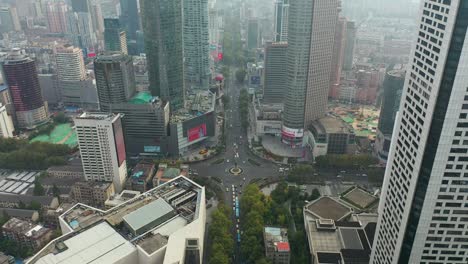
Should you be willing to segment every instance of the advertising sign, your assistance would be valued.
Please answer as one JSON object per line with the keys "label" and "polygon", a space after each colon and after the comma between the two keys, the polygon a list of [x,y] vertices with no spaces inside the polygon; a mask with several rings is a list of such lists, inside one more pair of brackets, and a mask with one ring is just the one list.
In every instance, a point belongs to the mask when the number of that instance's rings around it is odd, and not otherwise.
{"label": "advertising sign", "polygon": [[126,152],[124,139],[123,134],[121,119],[119,119],[113,123],[113,127],[115,144],[117,152],[118,163],[119,167],[125,160],[126,158]]}
{"label": "advertising sign", "polygon": [[144,146],[144,152],[151,153],[159,153],[161,150],[160,146]]}
{"label": "advertising sign", "polygon": [[304,129],[295,129],[289,128],[285,126],[283,126],[282,129],[282,137],[291,138],[302,138],[304,135]]}
{"label": "advertising sign", "polygon": [[251,84],[254,85],[260,85],[261,80],[260,76],[251,76]]}
{"label": "advertising sign", "polygon": [[188,130],[187,137],[188,135],[188,141],[191,142],[198,139],[206,136],[206,124],[201,124],[201,125],[194,127]]}

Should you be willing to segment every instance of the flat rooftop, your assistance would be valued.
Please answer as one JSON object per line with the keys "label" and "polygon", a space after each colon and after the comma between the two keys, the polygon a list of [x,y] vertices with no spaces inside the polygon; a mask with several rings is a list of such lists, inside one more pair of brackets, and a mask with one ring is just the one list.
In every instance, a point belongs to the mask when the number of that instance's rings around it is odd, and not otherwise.
{"label": "flat rooftop", "polygon": [[86,113],[83,113],[79,116],[75,118],[84,120],[86,119],[91,120],[104,120],[111,121],[115,119],[118,115],[106,113],[94,113],[84,112]]}
{"label": "flat rooftop", "polygon": [[216,95],[209,91],[203,90],[194,90],[186,96],[185,104],[184,108],[180,109],[171,115],[171,122],[174,123],[182,122],[204,114],[214,110],[215,105]]}
{"label": "flat rooftop", "polygon": [[[81,204],[77,204],[60,216],[59,221],[66,225],[71,231],[51,242],[34,257],[30,263],[34,263],[49,255],[56,255],[58,247],[71,241],[73,237],[85,245],[76,246],[77,250],[69,251],[71,255],[91,254],[96,250],[100,253],[108,251],[110,252],[117,248],[116,243],[123,247],[141,245],[148,248],[152,245],[163,245],[165,241],[148,234],[160,234],[167,237],[198,219],[200,207],[202,203],[204,188],[185,177],[180,176],[176,178],[108,210],[102,210]],[[154,212],[161,209],[172,210],[176,216],[168,222],[159,224],[145,233],[136,235],[129,230],[122,224],[125,219],[140,226],[150,224],[160,212]],[[102,256],[104,261],[92,262],[81,260],[75,263],[113,263]],[[101,249],[92,246],[91,241],[96,241],[97,246],[101,243],[112,244]],[[102,240],[93,237],[87,238],[98,232],[92,231],[99,226],[98,231],[103,229],[103,234],[98,235]],[[37,262],[38,263],[57,263],[61,261],[53,257],[50,262]],[[107,236],[112,237],[112,242],[101,242]],[[127,252],[125,248],[122,254]],[[118,249],[119,255],[122,250]],[[104,222],[106,226],[102,228]]]}
{"label": "flat rooftop", "polygon": [[[35,262],[39,264],[62,263],[72,264],[93,263],[113,263],[121,256],[114,253],[117,252],[124,254],[134,251],[135,249],[132,244],[123,237],[106,222],[102,222],[82,232],[75,236],[71,236],[55,244],[55,247],[51,248],[50,252]],[[114,250],[118,248],[120,250]]]}
{"label": "flat rooftop", "polygon": [[367,208],[372,205],[375,204],[378,199],[378,198],[364,190],[360,188],[356,187],[350,191],[341,198],[345,201],[350,201],[353,205],[357,205],[359,209],[363,209]]}
{"label": "flat rooftop", "polygon": [[146,205],[123,217],[124,221],[135,230],[137,230],[143,227],[149,223],[155,221],[160,218],[166,215],[171,213],[175,213],[175,209],[164,200],[160,198]]}
{"label": "flat rooftop", "polygon": [[328,133],[326,134],[347,133],[353,133],[353,129],[347,124],[340,119],[333,117],[325,117],[313,122],[312,123],[312,124],[318,133],[323,134]]}
{"label": "flat rooftop", "polygon": [[331,219],[337,221],[345,217],[351,213],[352,209],[332,198],[328,197],[322,197],[308,205],[306,207],[307,210],[320,218],[325,219]]}

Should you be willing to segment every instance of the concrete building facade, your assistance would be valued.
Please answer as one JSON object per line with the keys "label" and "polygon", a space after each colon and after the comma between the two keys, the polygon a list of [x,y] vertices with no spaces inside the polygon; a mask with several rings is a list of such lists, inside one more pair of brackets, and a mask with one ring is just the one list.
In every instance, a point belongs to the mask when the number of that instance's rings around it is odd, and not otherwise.
{"label": "concrete building facade", "polygon": [[119,18],[104,18],[104,35],[105,51],[114,51],[119,52],[123,54],[128,54],[127,41],[127,37],[125,29],[121,25]]}
{"label": "concrete building facade", "polygon": [[326,111],[330,77],[335,29],[338,18],[339,2],[335,0],[317,0],[313,1],[305,0],[290,2],[289,12],[288,47],[287,52],[288,56],[287,71],[288,71],[286,96],[284,113],[282,138],[283,142],[293,147],[299,146],[302,142],[305,127],[315,120],[324,116]]}
{"label": "concrete building facade", "polygon": [[208,19],[208,0],[183,0],[183,41],[184,45],[183,49],[184,55],[184,71],[187,88],[196,87],[196,88],[208,90],[211,74],[209,60],[209,42]]}
{"label": "concrete building facade", "polygon": [[120,114],[88,113],[84,113],[75,119],[76,130],[80,151],[85,179],[88,181],[99,181],[112,182],[117,192],[122,190],[127,177],[127,169],[125,145]]}
{"label": "concrete building facade", "polygon": [[263,99],[265,103],[284,103],[285,92],[284,90],[287,85],[287,71],[285,68],[287,61],[287,49],[288,45],[286,42],[274,43],[270,42],[266,44],[265,51],[265,58],[263,79],[264,79]]}
{"label": "concrete building facade", "polygon": [[467,218],[466,201],[468,197],[466,187],[466,176],[468,145],[468,92],[467,88],[468,74],[468,0],[436,1],[425,0],[420,3],[416,40],[413,44],[410,62],[407,71],[400,105],[392,138],[379,208],[379,216],[371,259],[371,263],[465,263],[468,258],[468,245],[466,224]]}

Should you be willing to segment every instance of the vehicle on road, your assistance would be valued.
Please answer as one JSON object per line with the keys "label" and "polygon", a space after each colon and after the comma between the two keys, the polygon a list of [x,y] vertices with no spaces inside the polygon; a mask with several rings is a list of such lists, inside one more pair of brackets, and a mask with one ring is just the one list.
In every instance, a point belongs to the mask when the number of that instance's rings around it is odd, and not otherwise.
{"label": "vehicle on road", "polygon": [[342,175],[337,175],[337,178],[342,178]]}
{"label": "vehicle on road", "polygon": [[229,188],[226,188],[226,192],[229,192]]}

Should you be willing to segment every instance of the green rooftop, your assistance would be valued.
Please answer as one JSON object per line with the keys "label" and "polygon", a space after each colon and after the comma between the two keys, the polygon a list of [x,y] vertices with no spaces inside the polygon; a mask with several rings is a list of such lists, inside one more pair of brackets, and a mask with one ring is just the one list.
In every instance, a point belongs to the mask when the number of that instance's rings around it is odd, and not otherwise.
{"label": "green rooftop", "polygon": [[145,104],[150,103],[153,98],[153,97],[150,92],[139,92],[133,97],[129,100],[129,103],[136,104]]}

